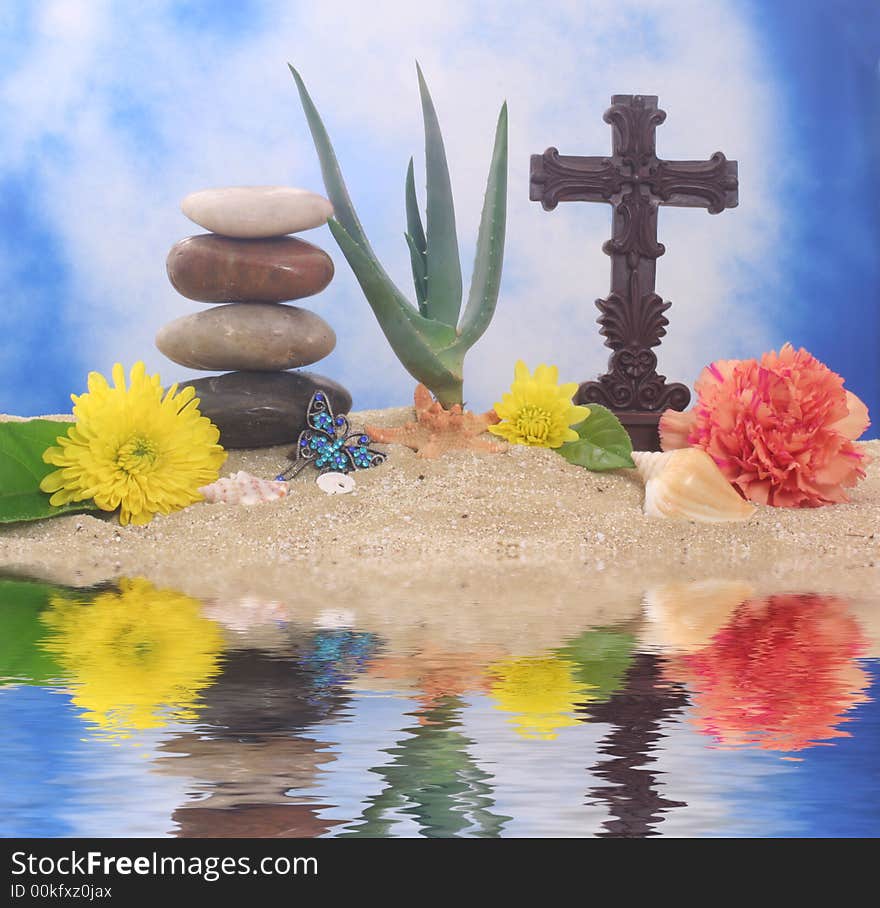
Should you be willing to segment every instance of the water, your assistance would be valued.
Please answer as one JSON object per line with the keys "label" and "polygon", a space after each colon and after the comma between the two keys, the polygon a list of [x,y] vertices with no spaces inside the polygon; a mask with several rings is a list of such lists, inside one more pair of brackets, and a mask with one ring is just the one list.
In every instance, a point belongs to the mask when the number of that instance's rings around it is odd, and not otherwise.
{"label": "water", "polygon": [[855,836],[880,834],[880,676],[874,603],[813,594],[760,595],[740,582],[715,581],[659,587],[637,593],[627,620],[602,624],[555,614],[541,616],[541,632],[521,634],[497,617],[504,604],[468,604],[468,620],[451,633],[447,617],[434,623],[402,605],[391,619],[362,618],[347,609],[314,610],[304,619],[294,604],[251,598],[202,602],[138,579],[83,592],[9,577],[0,581],[0,829],[3,836],[683,836]]}

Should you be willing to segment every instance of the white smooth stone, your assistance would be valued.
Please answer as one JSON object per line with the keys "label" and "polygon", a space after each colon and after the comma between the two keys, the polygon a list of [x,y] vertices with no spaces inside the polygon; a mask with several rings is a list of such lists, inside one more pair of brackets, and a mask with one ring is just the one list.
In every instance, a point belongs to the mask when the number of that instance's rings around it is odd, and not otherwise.
{"label": "white smooth stone", "polygon": [[182,212],[190,219],[207,230],[227,237],[249,239],[277,237],[318,227],[326,223],[333,213],[332,204],[324,197],[308,190],[281,186],[252,186],[208,189],[191,193],[184,198],[181,205]]}
{"label": "white smooth stone", "polygon": [[355,479],[349,475],[335,472],[328,472],[319,475],[316,480],[316,483],[321,490],[330,495],[341,494],[346,494],[352,492],[355,487]]}

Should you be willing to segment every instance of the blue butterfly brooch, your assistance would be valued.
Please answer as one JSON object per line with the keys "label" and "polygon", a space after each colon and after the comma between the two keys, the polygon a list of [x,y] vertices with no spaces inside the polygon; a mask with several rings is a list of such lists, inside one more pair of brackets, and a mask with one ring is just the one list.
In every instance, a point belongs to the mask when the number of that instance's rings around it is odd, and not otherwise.
{"label": "blue butterfly brooch", "polygon": [[277,476],[278,481],[290,480],[311,462],[319,472],[347,473],[376,466],[385,462],[386,455],[370,448],[371,438],[363,432],[352,432],[347,416],[343,415],[334,416],[327,395],[320,390],[312,395],[306,414],[306,427],[300,433],[296,447],[289,456],[294,462],[288,469]]}

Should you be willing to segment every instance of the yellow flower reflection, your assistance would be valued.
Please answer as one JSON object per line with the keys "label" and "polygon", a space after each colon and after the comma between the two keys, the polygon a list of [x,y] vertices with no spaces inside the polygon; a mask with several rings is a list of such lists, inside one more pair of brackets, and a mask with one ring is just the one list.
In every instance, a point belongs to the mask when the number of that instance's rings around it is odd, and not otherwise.
{"label": "yellow flower reflection", "polygon": [[509,721],[515,726],[518,734],[529,739],[554,740],[559,729],[577,725],[578,721],[573,714],[577,705],[588,701],[590,686],[577,681],[573,675],[577,667],[575,662],[553,655],[526,657],[495,663],[488,668],[489,675],[495,679],[491,685],[490,694],[497,702],[497,708],[514,715]]}
{"label": "yellow flower reflection", "polygon": [[216,623],[202,617],[198,601],[172,590],[158,589],[144,579],[121,580],[118,592],[101,592],[90,602],[73,601],[57,596],[50,599],[50,607],[42,618],[51,631],[41,645],[54,656],[70,680],[74,704],[84,711],[84,718],[99,728],[102,737],[113,739],[130,738],[132,731],[163,727],[168,721],[194,719],[200,692],[212,683],[219,670],[219,659],[224,640]]}

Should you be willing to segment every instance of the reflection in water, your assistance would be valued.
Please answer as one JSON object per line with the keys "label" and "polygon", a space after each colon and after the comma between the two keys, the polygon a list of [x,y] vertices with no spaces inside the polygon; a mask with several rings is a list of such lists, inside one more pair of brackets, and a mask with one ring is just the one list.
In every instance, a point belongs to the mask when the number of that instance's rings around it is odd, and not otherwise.
{"label": "reflection in water", "polygon": [[725,625],[736,608],[754,595],[754,588],[749,584],[737,581],[708,580],[691,583],[675,583],[649,589],[645,594],[643,602],[645,622],[641,636],[642,642],[665,653],[691,652],[708,644],[716,633]]}
{"label": "reflection in water", "polygon": [[574,678],[589,691],[588,701],[606,701],[622,686],[632,660],[636,640],[633,634],[621,629],[601,628],[587,631],[568,641],[556,651],[562,657],[573,663],[575,667]]}
{"label": "reflection in water", "polygon": [[849,734],[837,726],[847,721],[846,712],[866,699],[864,693],[871,679],[856,660],[865,650],[864,634],[843,600],[834,597],[811,595],[779,595],[742,602],[705,648],[671,659],[666,676],[687,683],[694,693],[696,721],[701,730],[722,746],[750,746],[786,752],[799,751],[827,740]]}
{"label": "reflection in water", "polygon": [[284,793],[291,788],[310,788],[320,766],[335,759],[320,740],[303,733],[343,708],[346,698],[339,690],[328,696],[315,697],[314,677],[293,658],[248,649],[226,653],[222,674],[204,696],[199,723],[194,730],[173,737],[159,748],[165,756],[156,761],[156,770],[192,779],[192,798],[172,815],[181,836],[246,836],[255,834],[305,836],[320,835],[333,826],[318,819],[318,805],[291,801]]}
{"label": "reflection in water", "polygon": [[[0,739],[0,834],[175,834],[183,836],[489,836],[538,833],[643,836],[664,834],[666,817],[695,834],[796,829],[799,834],[877,834],[880,799],[873,781],[878,755],[876,706],[868,696],[874,670],[863,623],[877,613],[825,595],[778,595],[761,598],[750,585],[716,579],[652,589],[645,594],[643,613],[624,626],[589,627],[574,635],[571,615],[546,615],[531,652],[525,635],[482,631],[476,623],[457,648],[405,609],[379,626],[364,627],[355,613],[324,612],[307,624],[289,602],[254,599],[202,602],[138,579],[89,592],[0,577],[0,712],[17,732]],[[770,818],[762,778],[770,791],[784,782],[787,797],[773,799],[777,820]],[[858,803],[824,793],[859,790]],[[155,791],[148,808],[132,793]],[[752,789],[742,788],[746,756]],[[789,827],[779,818],[784,812],[799,819]],[[504,604],[484,603],[466,608],[500,609]],[[709,801],[726,809],[706,813]]]}
{"label": "reflection in water", "polygon": [[172,591],[158,589],[145,580],[122,580],[118,592],[101,592],[91,602],[59,595],[50,596],[50,607],[40,616],[48,631],[39,647],[54,658],[73,690],[73,701],[83,712],[83,716],[107,738],[128,738],[133,731],[161,727],[171,720],[182,721],[194,718],[200,692],[209,685],[219,671],[219,655],[224,644],[217,625],[201,616],[199,601]]}
{"label": "reflection in water", "polygon": [[362,818],[339,837],[389,836],[400,814],[411,816],[418,822],[420,834],[429,838],[454,836],[464,834],[481,837],[498,836],[509,818],[495,814],[491,776],[476,765],[468,749],[474,742],[460,732],[460,716],[465,704],[459,697],[449,696],[418,710],[418,724],[404,730],[408,736],[386,751],[394,757],[393,763],[375,768],[386,784],[382,791],[369,799],[369,806],[364,809]]}
{"label": "reflection in water", "polygon": [[578,721],[574,714],[577,704],[589,699],[589,686],[581,683],[575,677],[576,663],[556,655],[525,657],[493,664],[487,669],[494,679],[490,692],[500,710],[513,714],[509,720],[521,737],[554,740],[560,729],[576,725]]}
{"label": "reflection in water", "polygon": [[46,627],[41,618],[51,596],[58,592],[58,588],[41,583],[0,578],[0,687],[11,683],[38,685],[45,684],[62,677],[63,672],[52,655],[40,643],[46,635]]}
{"label": "reflection in water", "polygon": [[[462,696],[468,693],[487,691],[491,682],[486,670],[490,663],[500,658],[503,653],[500,647],[485,647],[452,653],[428,644],[422,646],[414,653],[399,655],[384,653],[372,660],[367,670],[372,683],[390,689],[400,686],[414,695],[423,706],[429,707],[451,696]],[[420,712],[420,721],[426,721]]]}
{"label": "reflection in water", "polygon": [[610,758],[598,761],[589,771],[607,784],[590,788],[588,803],[606,803],[612,817],[603,824],[605,837],[642,836],[656,835],[655,827],[662,821],[662,814],[673,808],[687,807],[686,803],[665,798],[658,792],[656,772],[650,769],[663,736],[662,725],[664,721],[680,713],[688,702],[682,687],[662,680],[661,659],[654,654],[640,653],[634,657],[626,673],[625,686],[603,703],[588,704],[585,708],[588,718],[613,725],[614,729],[599,746],[599,751]]}
{"label": "reflection in water", "polygon": [[181,836],[208,837],[254,836],[309,837],[324,834],[338,823],[320,819],[321,805],[301,796],[295,802],[287,792],[312,788],[318,769],[336,758],[325,743],[306,731],[318,728],[333,716],[344,711],[349,698],[344,685],[379,644],[376,635],[341,630],[302,632],[290,627],[288,653],[237,650],[226,653],[222,673],[204,695],[198,730],[174,737],[160,749],[175,758],[156,761],[160,771],[186,775],[198,781],[191,801],[173,813]]}
{"label": "reflection in water", "polygon": [[381,646],[380,638],[375,634],[350,630],[342,628],[336,629],[320,629],[312,635],[299,658],[299,663],[311,678],[312,697],[318,699],[336,696],[343,686],[355,676],[364,671]]}
{"label": "reflection in water", "polygon": [[631,660],[635,637],[626,632],[604,628],[588,631],[568,641],[561,647],[547,654],[498,662],[488,667],[488,673],[493,680],[490,692],[500,710],[514,714],[510,721],[522,737],[552,740],[556,738],[560,729],[577,725],[579,720],[576,714],[578,707],[589,702],[607,700],[622,684]]}

